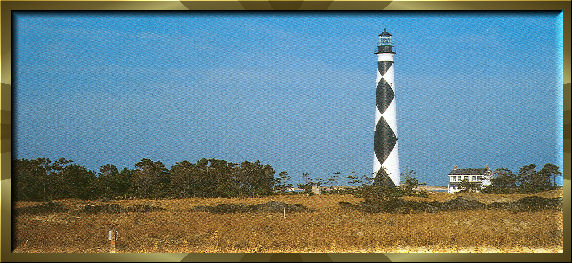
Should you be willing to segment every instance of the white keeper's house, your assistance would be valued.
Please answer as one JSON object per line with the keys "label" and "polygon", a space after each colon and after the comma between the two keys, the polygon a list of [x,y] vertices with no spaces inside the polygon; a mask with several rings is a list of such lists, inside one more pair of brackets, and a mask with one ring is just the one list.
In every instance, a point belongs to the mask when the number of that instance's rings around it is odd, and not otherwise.
{"label": "white keeper's house", "polygon": [[465,179],[470,182],[474,182],[478,184],[480,189],[487,186],[491,185],[492,172],[487,165],[485,168],[474,168],[460,169],[455,165],[453,169],[448,175],[449,179],[448,188],[448,193],[453,193],[461,191],[460,184]]}

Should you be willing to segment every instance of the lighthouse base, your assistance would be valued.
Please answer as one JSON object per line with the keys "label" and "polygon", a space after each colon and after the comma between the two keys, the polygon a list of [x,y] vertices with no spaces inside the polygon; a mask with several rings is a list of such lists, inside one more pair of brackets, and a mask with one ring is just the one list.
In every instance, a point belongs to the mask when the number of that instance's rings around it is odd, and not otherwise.
{"label": "lighthouse base", "polygon": [[379,172],[382,167],[384,168],[387,175],[391,180],[395,186],[400,186],[400,173],[398,155],[398,143],[396,143],[393,149],[383,164],[380,163],[374,153],[373,170],[373,177],[377,176]]}

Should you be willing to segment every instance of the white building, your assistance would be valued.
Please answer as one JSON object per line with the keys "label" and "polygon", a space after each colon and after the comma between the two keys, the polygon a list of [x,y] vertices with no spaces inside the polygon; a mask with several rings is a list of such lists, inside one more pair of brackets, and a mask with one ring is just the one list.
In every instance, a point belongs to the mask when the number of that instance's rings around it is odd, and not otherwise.
{"label": "white building", "polygon": [[467,180],[468,182],[477,183],[479,187],[478,190],[491,184],[490,180],[492,176],[492,172],[487,165],[485,168],[475,168],[459,169],[455,165],[453,169],[449,174],[448,193],[453,193],[461,191],[460,185],[463,180]]}

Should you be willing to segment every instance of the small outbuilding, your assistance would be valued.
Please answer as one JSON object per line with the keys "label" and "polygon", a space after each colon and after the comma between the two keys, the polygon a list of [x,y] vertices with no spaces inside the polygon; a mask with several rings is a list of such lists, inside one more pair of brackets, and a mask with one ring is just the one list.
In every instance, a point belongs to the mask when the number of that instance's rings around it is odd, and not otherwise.
{"label": "small outbuilding", "polygon": [[317,195],[321,194],[321,190],[319,186],[315,184],[313,184],[311,190],[312,193]]}

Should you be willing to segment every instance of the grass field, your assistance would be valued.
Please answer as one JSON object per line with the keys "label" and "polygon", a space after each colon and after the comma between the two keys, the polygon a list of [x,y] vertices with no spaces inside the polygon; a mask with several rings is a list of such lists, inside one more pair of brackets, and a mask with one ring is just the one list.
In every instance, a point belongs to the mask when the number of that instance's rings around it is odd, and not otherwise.
{"label": "grass field", "polygon": [[[165,200],[124,200],[106,202],[126,206],[138,204],[149,204],[162,207],[164,211],[85,214],[76,212],[86,204],[99,204],[103,202],[72,200],[59,200],[69,211],[63,212],[36,214],[20,214],[14,218],[15,236],[13,240],[14,252],[107,252],[111,249],[106,233],[111,229],[117,230],[120,238],[117,244],[117,253],[132,252],[265,252],[269,253],[288,252],[378,252],[382,253],[405,252],[563,252],[563,235],[562,212],[557,210],[547,210],[535,212],[512,212],[505,210],[482,210],[430,213],[390,214],[385,213],[371,214],[339,207],[338,202],[343,201],[356,203],[363,201],[350,195],[283,195],[260,198],[229,199],[221,198],[201,199],[197,198]],[[303,205],[316,211],[283,214],[266,212],[256,213],[213,214],[206,212],[193,212],[192,207],[199,205],[236,204],[261,204],[271,200]],[[499,195],[469,194],[483,203],[514,201],[527,195]],[[458,196],[445,193],[430,193],[428,198],[412,198],[418,200],[429,200],[446,201]],[[558,190],[537,194],[543,197],[562,197],[562,190]],[[35,202],[17,202],[14,207],[21,208],[39,204]]]}

